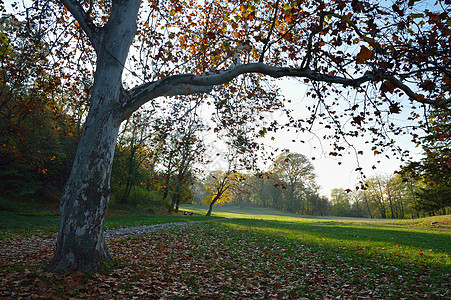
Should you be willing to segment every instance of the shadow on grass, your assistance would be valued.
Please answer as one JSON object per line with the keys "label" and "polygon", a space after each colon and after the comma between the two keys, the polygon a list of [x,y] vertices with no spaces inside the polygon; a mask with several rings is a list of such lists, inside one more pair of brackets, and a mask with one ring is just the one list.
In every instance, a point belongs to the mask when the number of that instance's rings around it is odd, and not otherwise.
{"label": "shadow on grass", "polygon": [[264,220],[234,219],[227,222],[242,226],[250,230],[254,230],[264,234],[274,234],[284,236],[291,239],[336,247],[344,246],[348,249],[356,250],[362,248],[368,251],[380,251],[387,254],[391,251],[403,252],[406,257],[410,255],[418,256],[419,252],[428,252],[429,256],[435,259],[440,257],[441,261],[440,266],[444,264],[451,268],[451,264],[449,256],[451,251],[451,234],[446,232],[427,232],[400,226],[397,229],[395,226],[377,222],[369,224],[367,223],[318,220],[314,222],[298,222],[271,220]]}

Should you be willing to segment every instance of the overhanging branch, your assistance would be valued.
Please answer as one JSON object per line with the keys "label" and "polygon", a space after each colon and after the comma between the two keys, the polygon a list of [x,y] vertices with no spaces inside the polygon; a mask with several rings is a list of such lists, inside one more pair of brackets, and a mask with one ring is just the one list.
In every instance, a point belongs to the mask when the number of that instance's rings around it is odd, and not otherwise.
{"label": "overhanging branch", "polygon": [[350,78],[319,73],[305,68],[276,67],[261,63],[251,63],[236,66],[230,69],[213,73],[209,72],[199,75],[190,74],[176,75],[169,76],[163,79],[138,86],[127,92],[126,98],[119,110],[120,115],[122,120],[148,101],[161,96],[168,96],[187,95],[199,93],[208,93],[216,86],[225,84],[237,77],[243,74],[257,73],[269,76],[274,78],[289,77],[307,78],[313,81],[337,84],[347,86],[358,87],[367,82],[374,81],[388,80],[403,91],[413,100],[432,105],[442,105],[450,102],[449,100],[442,103],[438,103],[432,100],[422,99],[406,85],[392,75],[384,75],[371,73],[355,78]]}
{"label": "overhanging branch", "polygon": [[436,106],[444,106],[450,103],[451,103],[451,99],[444,99],[441,101],[437,101],[430,99],[425,98],[420,95],[416,93],[406,85],[403,82],[392,75],[385,75],[381,77],[389,81],[395,86],[400,89],[411,99],[419,102],[425,104]]}

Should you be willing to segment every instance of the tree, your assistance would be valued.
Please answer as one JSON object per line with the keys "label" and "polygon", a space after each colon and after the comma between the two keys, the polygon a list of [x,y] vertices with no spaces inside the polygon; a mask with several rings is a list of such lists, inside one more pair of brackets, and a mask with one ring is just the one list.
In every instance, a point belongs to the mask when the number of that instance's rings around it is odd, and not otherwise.
{"label": "tree", "polygon": [[15,201],[26,201],[33,200],[50,204],[57,205],[62,189],[69,172],[67,165],[71,163],[74,154],[73,147],[77,139],[77,126],[72,114],[63,108],[71,105],[63,103],[71,98],[69,94],[55,96],[59,91],[60,80],[46,67],[49,62],[46,53],[49,49],[48,45],[28,35],[24,27],[25,23],[10,15],[1,15],[0,21],[0,163],[2,167],[0,171],[0,188],[2,197],[9,198]]}
{"label": "tree", "polygon": [[267,208],[270,207],[276,209],[283,209],[281,204],[283,197],[283,192],[286,188],[280,184],[280,180],[269,172],[260,172],[248,178],[248,183],[250,186],[251,194],[250,199],[252,204],[258,206]]}
{"label": "tree", "polygon": [[295,191],[297,188],[301,188],[306,185],[314,179],[315,175],[313,166],[306,156],[296,153],[282,152],[284,153],[280,154],[274,162],[271,171],[275,175],[283,182],[287,188],[290,192],[291,210],[294,214],[295,210]]}
{"label": "tree", "polygon": [[371,204],[376,207],[376,213],[373,214],[374,216],[385,219],[387,217],[386,196],[384,190],[384,180],[379,176],[371,178],[366,181],[366,185],[365,194]]}
{"label": "tree", "polygon": [[414,212],[412,210],[413,204],[412,202],[416,199],[412,199],[411,184],[403,180],[401,176],[398,173],[397,175],[385,176],[375,176],[368,179],[365,183],[365,188],[364,195],[362,197],[367,207],[370,217],[391,218],[404,218],[408,216],[408,212],[412,216]]}
{"label": "tree", "polygon": [[240,166],[241,168],[240,157],[241,153],[239,148],[236,147],[229,142],[227,149],[227,152],[224,157],[227,163],[227,167],[226,170],[220,170],[214,171],[209,174],[209,178],[205,182],[205,188],[208,193],[205,197],[205,201],[209,206],[206,216],[210,216],[214,205],[219,204],[221,205],[232,201],[234,197],[235,197],[244,191],[243,184],[246,179],[239,171]]}
{"label": "tree", "polygon": [[128,202],[128,199],[132,190],[142,179],[141,169],[145,169],[143,167],[144,162],[151,159],[146,148],[146,140],[150,138],[151,136],[144,126],[136,124],[135,118],[127,120],[117,144],[116,154],[114,159],[112,175],[112,181],[117,181],[116,186],[118,194],[121,193],[118,203],[124,204]]}
{"label": "tree", "polygon": [[427,134],[423,139],[423,144],[424,158],[417,162],[411,162],[403,168],[401,173],[406,180],[418,181],[423,183],[423,187],[415,192],[419,199],[416,204],[417,209],[430,213],[437,212],[443,209],[451,207],[451,115],[448,110],[436,109],[430,115],[428,121],[428,130]]}
{"label": "tree", "polygon": [[332,215],[339,216],[349,216],[351,208],[350,197],[350,195],[343,189],[332,189],[331,192],[332,211]]}
{"label": "tree", "polygon": [[364,196],[364,192],[361,190],[357,190],[350,192],[351,210],[351,212],[352,216],[357,217],[367,217],[368,213],[365,208],[364,203],[365,199]]}
{"label": "tree", "polygon": [[[86,117],[72,170],[61,200],[61,219],[55,253],[48,270],[60,272],[97,269],[102,263],[111,261],[104,239],[104,220],[109,198],[111,167],[120,124],[142,105],[159,97],[215,92],[214,87],[219,89],[241,75],[253,73],[276,78],[287,76],[302,78],[311,83],[319,105],[330,117],[338,135],[359,135],[358,131],[343,132],[335,118],[334,103],[340,103],[342,98],[338,97],[336,102],[327,105],[324,99],[331,91],[339,94],[342,89],[331,86],[350,88],[367,95],[372,86],[375,96],[350,107],[350,115],[357,128],[367,124],[373,130],[371,114],[376,114],[376,120],[383,120],[382,110],[387,115],[398,113],[403,106],[395,98],[402,93],[410,97],[412,105],[446,105],[450,103],[448,87],[450,79],[448,67],[450,49],[446,38],[449,34],[448,10],[440,7],[440,12],[427,11],[418,17],[414,8],[415,1],[400,1],[387,9],[368,1],[334,1],[327,4],[321,1],[290,1],[206,2],[151,1],[147,7],[138,0],[105,2],[62,0],[54,6],[48,2],[36,1],[33,8],[41,8],[34,21],[32,11],[28,11],[30,31],[42,38],[49,29],[39,21],[49,19],[48,23],[71,30],[74,41],[84,49],[91,46],[95,53],[95,75],[91,93],[89,113]],[[122,82],[124,70],[134,78],[135,86],[127,89]],[[141,42],[143,46],[137,56],[129,51],[137,33],[136,42]],[[247,75],[248,83],[257,86],[263,86],[260,76]],[[143,67],[133,72],[124,66],[130,53],[130,65]],[[227,86],[230,93],[241,94],[231,84]],[[77,24],[83,35],[78,30],[72,24]]]}
{"label": "tree", "polygon": [[223,204],[231,202],[233,199],[239,192],[240,183],[245,180],[241,174],[235,170],[231,169],[225,171],[215,171],[211,173],[208,181],[206,182],[205,187],[209,194],[206,196],[205,200],[209,206],[209,209],[206,216],[211,216],[212,210],[214,205],[218,204],[223,205]]}
{"label": "tree", "polygon": [[198,139],[198,132],[204,129],[204,127],[198,118],[196,113],[186,117],[188,119],[182,124],[185,126],[178,131],[177,152],[176,172],[175,181],[176,184],[170,206],[167,213],[171,213],[175,205],[175,211],[178,212],[181,190],[184,183],[188,182],[192,175],[192,164],[196,161],[201,161],[205,147],[202,140]]}

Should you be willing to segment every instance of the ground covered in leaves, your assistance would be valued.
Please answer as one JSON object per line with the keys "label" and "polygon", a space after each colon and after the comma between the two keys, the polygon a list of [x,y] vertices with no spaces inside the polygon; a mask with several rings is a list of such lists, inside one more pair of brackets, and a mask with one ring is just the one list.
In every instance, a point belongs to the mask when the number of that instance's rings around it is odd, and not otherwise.
{"label": "ground covered in leaves", "polygon": [[115,266],[106,266],[102,272],[95,274],[78,273],[63,275],[45,273],[43,269],[50,259],[54,245],[54,239],[35,237],[0,240],[0,298],[67,299],[71,298],[94,299],[126,298],[211,299],[273,298],[278,299],[349,298],[417,298],[446,298],[451,296],[450,289],[449,265],[428,264],[426,257],[423,261],[406,263],[381,255],[366,253],[364,249],[348,249],[291,238],[279,233],[264,233],[256,231],[251,227],[233,225],[233,221],[194,224],[120,238],[109,239],[108,246],[115,259]]}

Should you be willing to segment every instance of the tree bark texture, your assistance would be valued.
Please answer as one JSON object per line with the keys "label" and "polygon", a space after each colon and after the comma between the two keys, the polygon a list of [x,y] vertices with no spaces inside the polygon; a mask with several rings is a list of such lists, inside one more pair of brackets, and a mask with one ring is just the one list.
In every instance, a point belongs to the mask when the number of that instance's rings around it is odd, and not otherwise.
{"label": "tree bark texture", "polygon": [[55,253],[48,270],[57,272],[78,271],[86,271],[98,269],[102,262],[112,262],[105,245],[104,232],[104,223],[110,191],[110,176],[112,163],[118,130],[118,126],[107,109],[92,112],[93,116],[88,118],[83,131],[70,177],[65,187],[60,209],[61,217]]}
{"label": "tree bark texture", "polygon": [[123,118],[120,109],[120,101],[122,97],[122,73],[129,49],[136,31],[136,17],[141,1],[113,1],[112,11],[107,24],[99,30],[92,30],[92,24],[87,23],[83,10],[75,1],[63,1],[64,5],[70,9],[88,35],[96,51],[97,61],[89,112],[85,122],[72,169],[70,177],[65,187],[60,206],[61,217],[54,256],[48,267],[48,271],[61,273],[75,271],[86,271],[97,270],[105,263],[111,263],[111,257],[105,245],[104,224],[110,193],[110,177],[116,142],[120,124]]}

